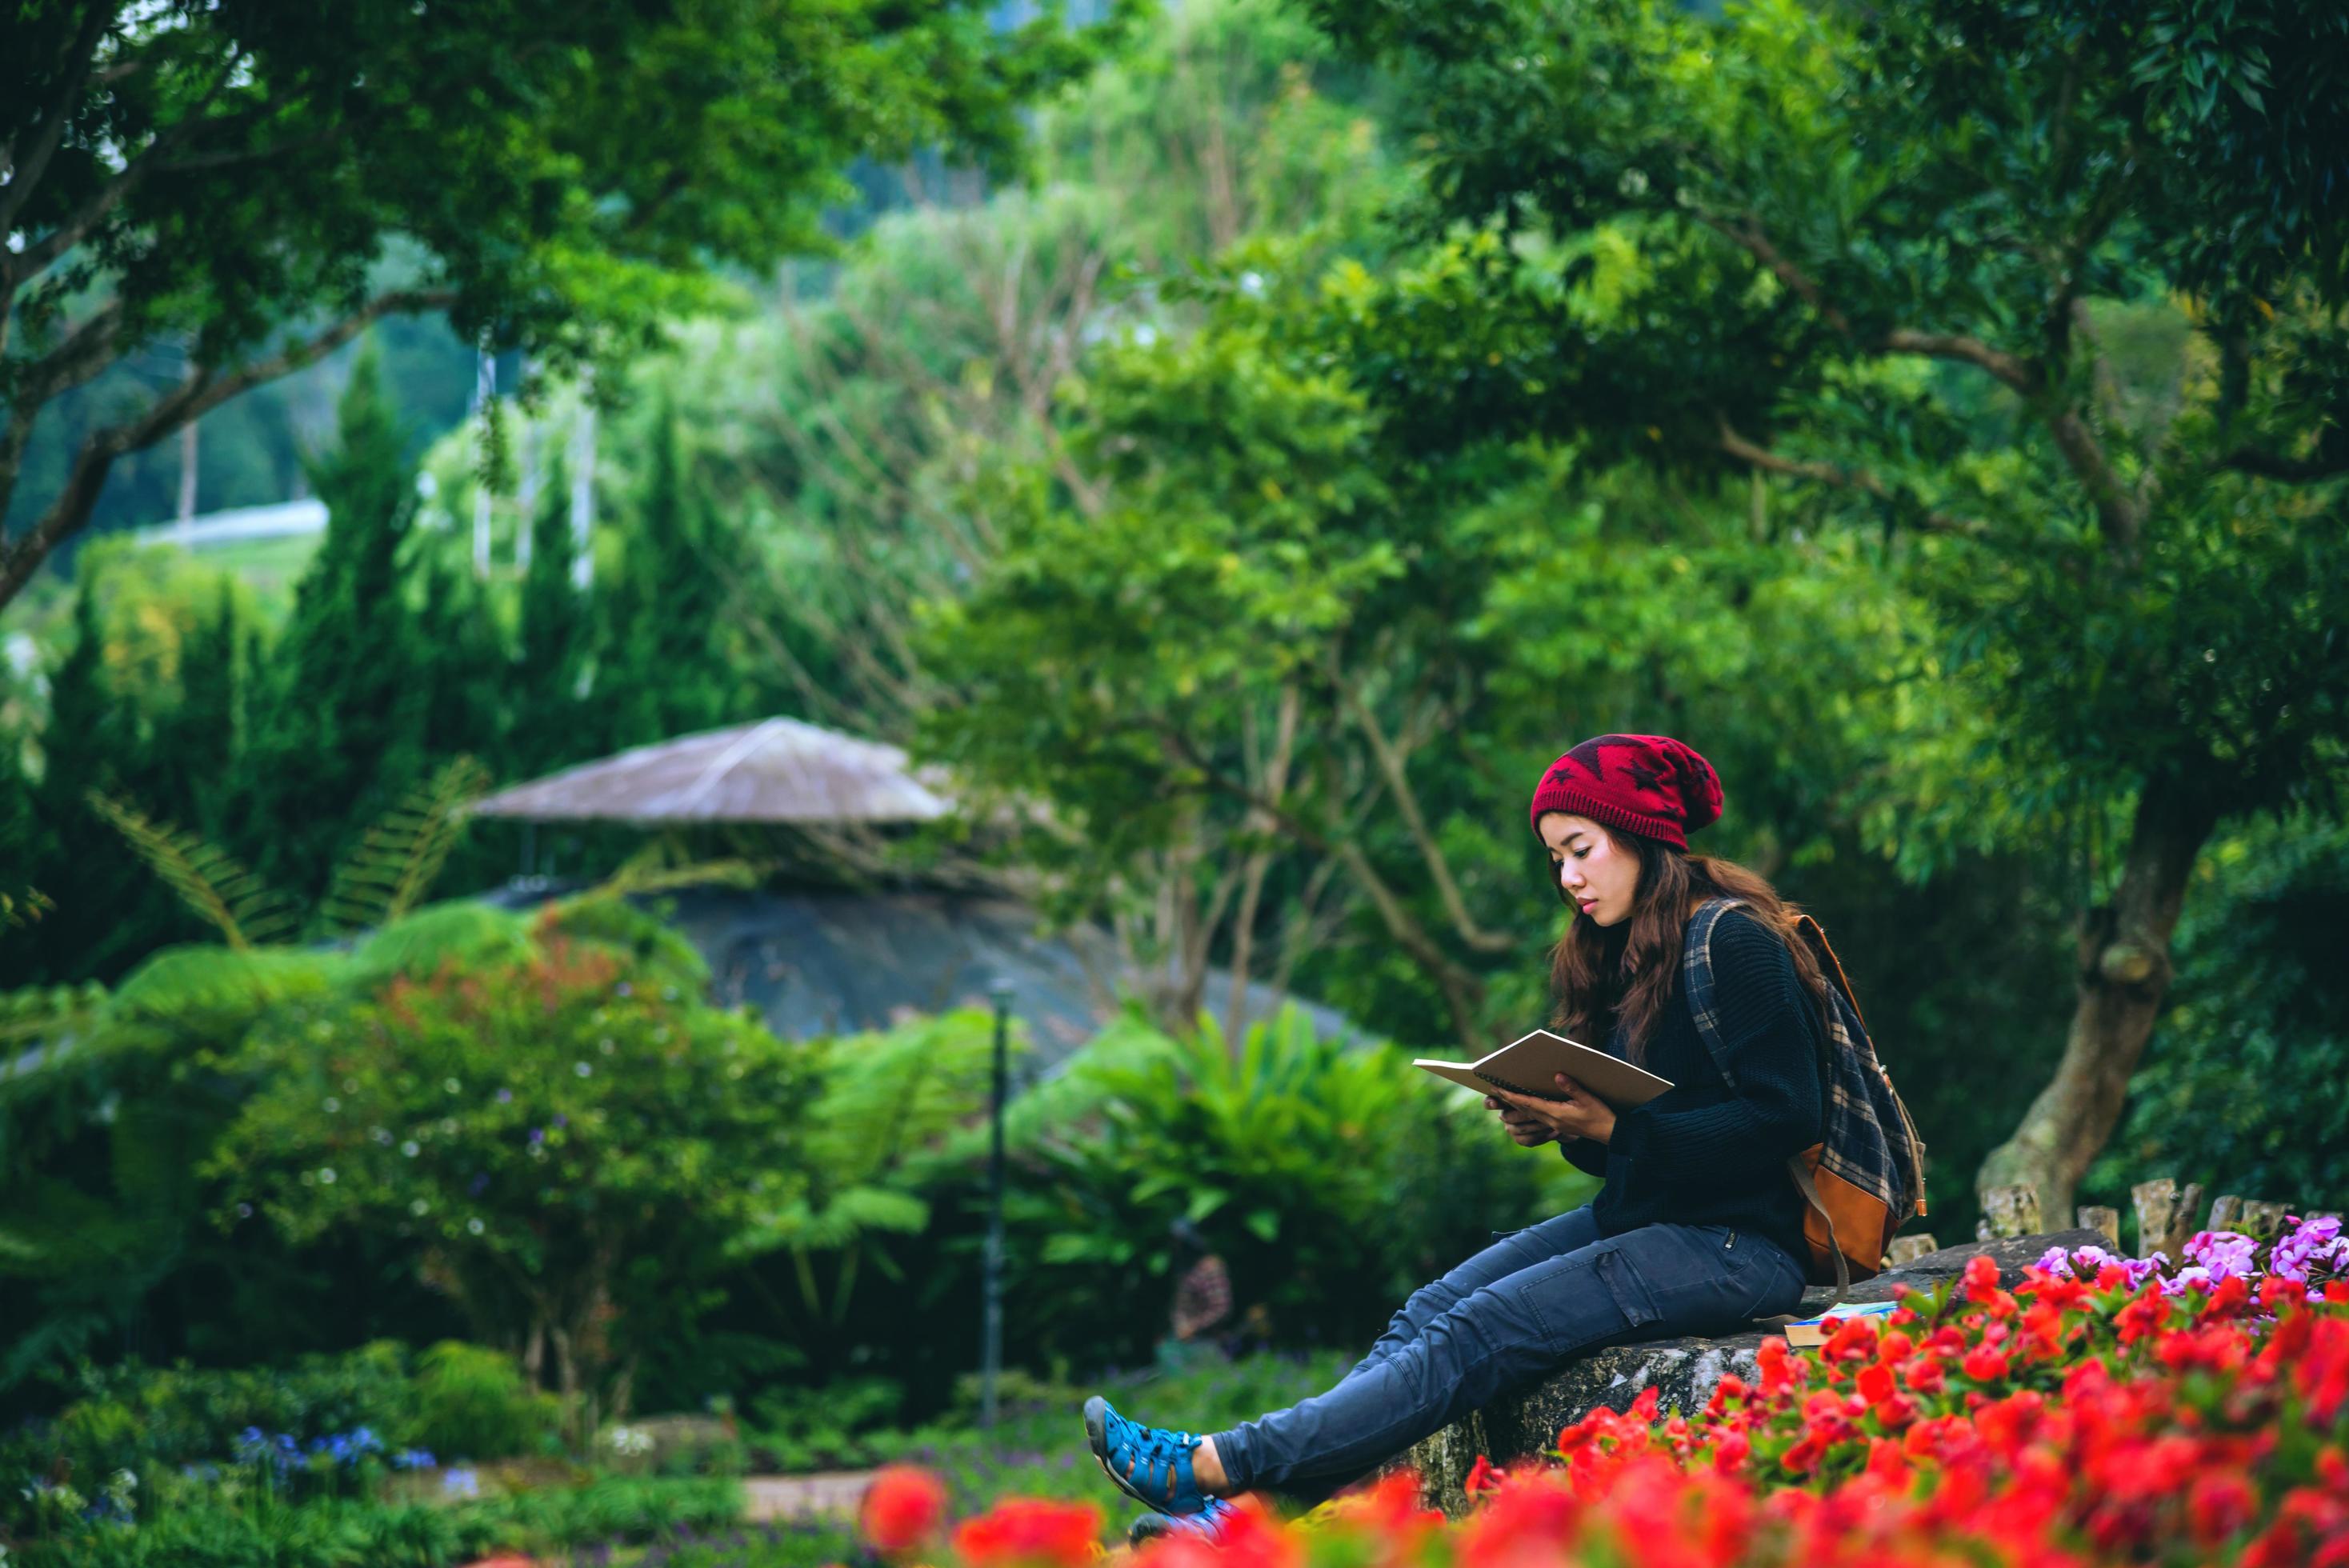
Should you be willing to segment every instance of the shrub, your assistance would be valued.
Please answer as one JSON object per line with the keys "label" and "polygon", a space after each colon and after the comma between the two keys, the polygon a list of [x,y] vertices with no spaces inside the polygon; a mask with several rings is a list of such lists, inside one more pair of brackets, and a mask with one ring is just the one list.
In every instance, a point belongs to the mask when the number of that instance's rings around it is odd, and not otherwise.
{"label": "shrub", "polygon": [[414,1387],[416,1446],[439,1454],[484,1460],[545,1452],[559,1443],[557,1401],[528,1385],[512,1356],[460,1341],[443,1341],[419,1356]]}
{"label": "shrub", "polygon": [[208,1498],[140,1522],[88,1521],[72,1532],[23,1542],[21,1568],[443,1568],[500,1552],[572,1553],[582,1547],[660,1542],[723,1530],[740,1522],[743,1502],[739,1486],[716,1480],[613,1480],[558,1490],[454,1502],[326,1501],[298,1507],[258,1505],[250,1498]]}
{"label": "shrub", "polygon": [[1489,1242],[1494,1228],[1515,1228],[1569,1206],[1596,1187],[1547,1149],[1523,1151],[1504,1139],[1475,1099],[1430,1081],[1395,1047],[1317,1038],[1303,1015],[1289,1010],[1233,1046],[1209,1022],[1185,1041],[1154,1035],[1132,1019],[1081,1051],[1051,1091],[1053,1116],[1023,1119],[1025,1170],[1014,1185],[1013,1293],[1029,1316],[1042,1308],[1060,1346],[1086,1348],[1090,1358],[1141,1358],[1165,1331],[1175,1219],[1187,1216],[1228,1265],[1238,1305],[1261,1304],[1278,1342],[1366,1344],[1412,1290]]}
{"label": "shrub", "polygon": [[567,1402],[594,1401],[640,1351],[639,1324],[672,1322],[754,1223],[802,1189],[801,1115],[812,1085],[804,1057],[742,1014],[720,1012],[611,949],[546,928],[526,959],[442,967],[427,983],[397,977],[379,995],[264,1026],[230,1065],[254,1087],[206,1171],[294,1241],[369,1227],[413,1239],[427,1275],[447,1288],[490,1338],[550,1362]]}

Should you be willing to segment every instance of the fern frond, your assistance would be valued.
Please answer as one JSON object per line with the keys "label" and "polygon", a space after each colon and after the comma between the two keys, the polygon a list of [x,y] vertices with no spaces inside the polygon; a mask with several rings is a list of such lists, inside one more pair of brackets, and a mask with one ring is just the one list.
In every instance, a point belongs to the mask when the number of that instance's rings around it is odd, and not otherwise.
{"label": "fern frond", "polygon": [[270,888],[227,852],[193,833],[165,821],[153,821],[131,806],[94,790],[86,797],[91,808],[116,828],[148,865],[191,910],[221,932],[227,945],[240,950],[285,939],[292,934],[299,916],[291,902]]}
{"label": "fern frond", "polygon": [[391,810],[367,830],[360,842],[335,873],[322,908],[329,929],[338,934],[378,927],[402,917],[423,902],[466,827],[462,806],[481,793],[490,780],[486,769],[471,757],[458,757],[427,780],[409,789]]}

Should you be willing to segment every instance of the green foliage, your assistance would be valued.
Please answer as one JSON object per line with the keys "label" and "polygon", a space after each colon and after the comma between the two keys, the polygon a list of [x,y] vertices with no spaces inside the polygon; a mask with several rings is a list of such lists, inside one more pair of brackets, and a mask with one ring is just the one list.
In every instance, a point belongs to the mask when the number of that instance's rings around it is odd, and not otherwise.
{"label": "green foliage", "polygon": [[51,548],[86,521],[114,454],[155,441],[242,389],[304,366],[384,314],[446,310],[462,337],[519,345],[560,369],[646,347],[674,315],[729,301],[719,270],[761,273],[784,254],[829,248],[821,215],[849,192],[843,170],[860,155],[895,159],[941,144],[999,168],[1016,161],[1021,105],[1089,64],[1096,36],[1065,29],[1056,10],[1000,30],[974,5],[920,7],[750,0],[709,11],[517,3],[427,19],[407,4],[361,0],[321,31],[301,12],[263,11],[239,20],[48,7],[18,19],[0,84],[0,141],[22,150],[1,214],[16,242],[0,281],[0,315],[16,324],[4,371],[12,435],[0,450],[0,508],[14,500],[26,430],[55,398],[150,346],[172,346],[169,396],[128,397],[121,418],[88,433],[33,507],[39,527],[12,531],[0,600],[16,592]]}
{"label": "green foliage", "polygon": [[[985,1105],[991,1072],[992,1018],[988,1013],[968,1009],[918,1021],[884,1034],[848,1037],[829,1043],[819,1061],[822,1088],[808,1109],[801,1155],[806,1174],[803,1187],[789,1202],[771,1211],[735,1245],[745,1255],[781,1247],[791,1254],[804,1315],[837,1333],[848,1324],[855,1287],[868,1262],[888,1279],[903,1279],[882,1238],[919,1233],[929,1224],[931,1209],[917,1179],[948,1134]],[[834,1274],[828,1288],[818,1281],[818,1256],[831,1260]]]}
{"label": "green foliage", "polygon": [[651,743],[745,717],[739,660],[730,657],[725,610],[739,580],[739,540],[700,486],[674,408],[664,400],[651,417],[641,482],[628,521],[618,573],[596,603],[602,618],[598,632],[596,681],[606,748]]}
{"label": "green foliage", "polygon": [[[1719,23],[1621,0],[1566,14],[1539,5],[1327,11],[1324,23],[1350,45],[1392,54],[1418,84],[1408,116],[1429,132],[1431,211],[1512,242],[1486,249],[1439,330],[1407,288],[1366,315],[1363,346],[1380,399],[1429,416],[1412,428],[1438,449],[1540,430],[1696,478],[1742,469],[1806,484],[1837,510],[1921,536],[1908,552],[1964,698],[2000,720],[1915,771],[1921,791],[1996,776],[2008,814],[1939,810],[1909,820],[1902,853],[1949,852],[2092,820],[2154,778],[2236,810],[2327,795],[2339,781],[2340,655],[2314,630],[2340,614],[2337,498],[2267,482],[2334,476],[2324,366],[2339,356],[2341,221],[2303,182],[2223,184],[2240,157],[2304,168],[2297,139],[2339,111],[2271,103],[2271,70],[2310,88],[2349,69],[2349,28],[2289,6],[2249,6],[2191,36],[2156,10],[1939,5],[1857,17],[1790,5],[1759,5]],[[2107,355],[2086,301],[2103,301],[2105,327],[2162,317],[2179,325],[2167,355]]]}
{"label": "green foliage", "polygon": [[[349,854],[359,826],[392,809],[422,776],[429,645],[403,582],[402,552],[412,526],[416,499],[395,413],[384,397],[376,356],[362,354],[338,407],[336,448],[316,466],[313,481],[330,511],[326,535],[297,590],[295,610],[272,658],[258,722],[247,741],[241,835],[254,845],[256,868],[276,886],[307,890],[325,887],[331,870]],[[345,804],[338,813],[305,810],[303,802],[319,797]]]}
{"label": "green foliage", "polygon": [[414,1441],[428,1451],[461,1460],[481,1460],[546,1452],[556,1443],[560,1411],[553,1396],[530,1387],[511,1354],[452,1339],[434,1345],[417,1357],[411,1383],[415,1415]]}
{"label": "green foliage", "polygon": [[529,776],[577,756],[580,732],[593,723],[585,694],[590,671],[592,624],[590,606],[574,581],[577,554],[569,516],[570,500],[563,467],[558,464],[547,475],[537,516],[523,521],[531,531],[532,551],[520,593],[518,645],[512,676],[517,689],[531,695],[511,723],[508,755],[516,771]]}
{"label": "green foliage", "polygon": [[2298,816],[2249,826],[2214,846],[2179,936],[2178,977],[2162,1026],[2131,1087],[2131,1108],[2109,1154],[2090,1178],[2098,1201],[2127,1207],[2128,1186],[2156,1174],[2202,1183],[2207,1192],[2226,1191],[2284,1201],[2298,1212],[2339,1212],[2349,1202],[2349,1109],[2318,1087],[2338,1083],[2349,1067],[2349,980],[2340,965],[2340,936],[2349,924],[2349,829]]}
{"label": "green foliage", "polygon": [[1121,1361],[1142,1356],[1164,1334],[1176,1219],[1189,1217],[1226,1264],[1240,1308],[1261,1305],[1283,1340],[1368,1341],[1409,1291],[1483,1244],[1491,1230],[1514,1228],[1585,1198],[1592,1185],[1547,1150],[1527,1153],[1508,1143],[1475,1100],[1432,1088],[1398,1050],[1317,1039],[1300,1016],[1289,1011],[1230,1047],[1211,1024],[1141,1058],[1092,1062],[1081,1052],[1065,1072],[1092,1103],[1081,1119],[1056,1119],[1019,1150],[1026,1171],[1014,1185],[1012,1255],[1025,1328]]}
{"label": "green foliage", "polygon": [[605,1373],[637,1356],[745,1230],[804,1190],[800,1121],[812,1086],[804,1058],[743,1016],[718,1012],[604,946],[553,931],[524,958],[441,968],[424,982],[397,976],[378,995],[271,1018],[222,1064],[252,1088],[202,1170],[224,1186],[224,1218],[240,1200],[295,1243],[353,1228],[403,1237],[491,1339],[512,1350],[550,1354],[566,1399],[602,1398]]}
{"label": "green foliage", "polygon": [[441,1568],[502,1552],[542,1553],[649,1543],[688,1532],[703,1535],[740,1521],[743,1505],[740,1488],[730,1480],[613,1478],[581,1485],[492,1496],[450,1504],[412,1499],[390,1501],[336,1498],[288,1507],[224,1488],[176,1500],[131,1529],[105,1522],[58,1539],[35,1541],[16,1559],[41,1568],[248,1568],[262,1562],[291,1568]]}

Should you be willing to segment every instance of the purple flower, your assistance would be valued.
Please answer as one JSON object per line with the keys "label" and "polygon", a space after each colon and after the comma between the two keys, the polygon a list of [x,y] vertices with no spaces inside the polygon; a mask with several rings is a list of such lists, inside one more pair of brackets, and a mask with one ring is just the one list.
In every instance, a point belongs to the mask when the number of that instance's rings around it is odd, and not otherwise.
{"label": "purple flower", "polygon": [[566,1128],[568,1124],[568,1119],[566,1115],[559,1113],[552,1118],[552,1125],[556,1128]]}
{"label": "purple flower", "polygon": [[2271,1273],[2304,1284],[2311,1269],[2318,1266],[2337,1274],[2349,1264],[2349,1242],[2343,1238],[2341,1218],[2328,1215],[2303,1219],[2292,1216],[2293,1229],[2276,1243],[2271,1255]]}
{"label": "purple flower", "polygon": [[494,1098],[497,1103],[502,1104],[511,1103],[513,1098],[512,1093],[510,1088],[502,1088],[497,1090]]}
{"label": "purple flower", "polygon": [[528,1140],[529,1144],[534,1148],[543,1144],[545,1138],[545,1129],[534,1127],[529,1130]]}

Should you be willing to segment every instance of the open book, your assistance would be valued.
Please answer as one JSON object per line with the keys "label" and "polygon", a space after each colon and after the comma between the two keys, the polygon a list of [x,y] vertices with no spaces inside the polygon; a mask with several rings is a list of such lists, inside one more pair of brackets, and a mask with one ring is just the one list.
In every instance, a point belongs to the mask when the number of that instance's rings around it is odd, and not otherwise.
{"label": "open book", "polygon": [[1495,1087],[1544,1100],[1560,1099],[1554,1076],[1564,1073],[1619,1110],[1643,1104],[1674,1086],[1618,1057],[1538,1028],[1471,1064],[1417,1058],[1413,1065],[1481,1094]]}

